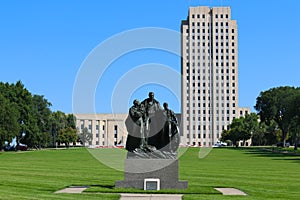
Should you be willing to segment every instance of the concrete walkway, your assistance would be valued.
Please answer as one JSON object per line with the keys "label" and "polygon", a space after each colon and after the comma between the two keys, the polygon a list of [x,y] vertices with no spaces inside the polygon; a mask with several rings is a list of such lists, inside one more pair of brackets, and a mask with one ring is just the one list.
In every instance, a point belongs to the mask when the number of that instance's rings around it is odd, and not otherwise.
{"label": "concrete walkway", "polygon": [[[179,194],[145,194],[125,193],[120,193],[121,196],[120,200],[182,200],[183,195]],[[242,191],[235,188],[213,188],[216,190],[220,192],[224,195],[241,195],[243,196],[248,195]],[[82,193],[86,188],[87,190],[88,186],[73,186],[54,192],[57,193]]]}
{"label": "concrete walkway", "polygon": [[125,194],[120,194],[121,196],[120,200],[182,200],[182,196],[184,195],[167,194],[137,194],[123,193]]}
{"label": "concrete walkway", "polygon": [[54,192],[57,193],[75,193],[79,194],[77,193],[82,193],[82,192],[89,187],[86,186],[72,186],[67,188]]}
{"label": "concrete walkway", "polygon": [[215,188],[216,190],[220,192],[224,195],[239,195],[246,196],[247,194],[243,192],[242,191],[235,188]]}

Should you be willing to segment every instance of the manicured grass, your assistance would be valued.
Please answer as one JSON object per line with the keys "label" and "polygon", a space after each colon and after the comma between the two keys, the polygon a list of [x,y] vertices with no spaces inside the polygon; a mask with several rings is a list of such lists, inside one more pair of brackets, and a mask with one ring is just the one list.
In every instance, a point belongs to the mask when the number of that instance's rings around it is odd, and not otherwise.
{"label": "manicured grass", "polygon": [[[197,150],[188,151],[181,159],[180,178],[189,180],[190,187],[200,187],[204,186],[219,187],[231,187],[239,189],[250,195],[245,197],[222,196],[216,199],[229,199],[233,198],[244,199],[300,199],[300,156],[294,156],[279,154],[277,154],[257,148],[236,149],[232,148],[215,148],[208,156],[203,159],[195,160],[198,154]],[[214,199],[216,198],[209,195],[203,195],[199,196],[195,195],[185,195],[186,199]]]}
{"label": "manicured grass", "polygon": [[[126,152],[118,149],[99,149],[91,151],[81,148],[77,149],[61,150],[48,150],[28,152],[4,152],[0,153],[0,199],[119,199],[119,193],[124,192],[131,192],[136,193],[145,191],[130,189],[119,189],[113,187],[116,180],[123,180],[123,171],[114,170],[123,167],[118,164],[123,163],[122,159]],[[299,199],[300,195],[300,156],[276,153],[265,151],[259,148],[233,149],[235,148],[215,148],[204,158],[199,159],[199,148],[189,148],[180,158],[180,180],[188,180],[189,188],[181,191],[171,190],[162,190],[158,193],[180,193],[184,194],[184,200],[202,199]],[[54,192],[58,190],[72,185],[91,186],[87,191],[82,194],[55,194]],[[212,188],[216,187],[233,187],[246,192],[249,196],[223,196]],[[98,161],[103,160],[103,155],[105,158],[105,162],[116,169],[109,168]],[[99,160],[99,155],[102,156]]]}
{"label": "manicured grass", "polygon": [[122,173],[106,167],[91,156],[87,150],[82,148],[83,149],[57,150],[48,150],[29,152],[19,152],[15,153],[11,152],[0,153],[0,199],[83,199],[119,199],[119,194],[107,194],[103,195],[99,194],[53,194],[56,191],[72,185],[89,185],[110,184],[114,184],[114,180],[119,179],[122,175]]}

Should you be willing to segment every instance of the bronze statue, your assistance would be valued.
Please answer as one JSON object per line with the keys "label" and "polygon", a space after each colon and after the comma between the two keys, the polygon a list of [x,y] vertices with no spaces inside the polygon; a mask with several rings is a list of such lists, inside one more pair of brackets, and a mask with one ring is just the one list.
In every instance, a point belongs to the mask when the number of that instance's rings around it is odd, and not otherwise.
{"label": "bronze statue", "polygon": [[179,136],[178,125],[176,117],[173,111],[168,108],[168,104],[164,102],[164,109],[162,109],[159,102],[154,97],[154,92],[149,92],[149,97],[140,103],[138,100],[134,100],[133,105],[129,110],[129,115],[126,120],[126,126],[129,134],[128,135],[126,143],[126,148],[128,151],[128,158],[157,158],[176,159],[176,153],[179,143]]}

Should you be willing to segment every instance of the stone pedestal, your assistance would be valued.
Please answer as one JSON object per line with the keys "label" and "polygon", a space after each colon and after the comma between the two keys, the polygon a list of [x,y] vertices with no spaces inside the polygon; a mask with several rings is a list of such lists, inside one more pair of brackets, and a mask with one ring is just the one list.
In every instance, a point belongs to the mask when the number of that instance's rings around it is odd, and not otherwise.
{"label": "stone pedestal", "polygon": [[176,159],[126,159],[124,169],[124,180],[115,182],[115,186],[118,188],[129,188],[144,189],[144,179],[152,178],[156,179],[160,179],[160,189],[186,189],[188,185],[187,181],[178,181],[178,160]]}

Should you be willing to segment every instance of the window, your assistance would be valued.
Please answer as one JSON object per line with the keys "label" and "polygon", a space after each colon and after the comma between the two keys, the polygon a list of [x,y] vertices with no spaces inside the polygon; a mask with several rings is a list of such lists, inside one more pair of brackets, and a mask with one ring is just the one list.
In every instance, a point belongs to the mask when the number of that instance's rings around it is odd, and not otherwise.
{"label": "window", "polygon": [[215,18],[218,18],[218,15],[216,13]]}

